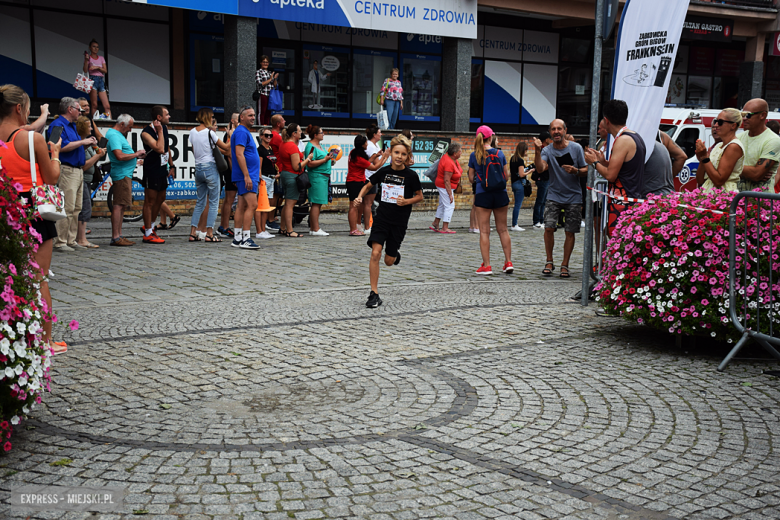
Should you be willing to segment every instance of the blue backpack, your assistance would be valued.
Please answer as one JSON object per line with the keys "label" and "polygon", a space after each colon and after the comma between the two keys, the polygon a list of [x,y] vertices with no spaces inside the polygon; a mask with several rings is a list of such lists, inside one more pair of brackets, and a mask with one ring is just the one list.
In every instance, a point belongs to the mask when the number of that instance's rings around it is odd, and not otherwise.
{"label": "blue backpack", "polygon": [[481,176],[478,172],[477,177],[484,191],[496,191],[506,189],[506,177],[504,167],[498,154],[498,150],[492,149],[487,152]]}

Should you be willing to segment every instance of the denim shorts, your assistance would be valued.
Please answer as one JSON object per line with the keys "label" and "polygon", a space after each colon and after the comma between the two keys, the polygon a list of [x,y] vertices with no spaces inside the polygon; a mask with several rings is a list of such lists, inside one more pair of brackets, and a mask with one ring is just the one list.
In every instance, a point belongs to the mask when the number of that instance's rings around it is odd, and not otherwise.
{"label": "denim shorts", "polygon": [[266,185],[267,195],[269,199],[273,198],[274,194],[274,181],[275,180],[270,177],[264,176],[261,177],[265,181]]}
{"label": "denim shorts", "polygon": [[91,81],[92,79],[93,84],[92,88],[98,92],[106,92],[105,83],[105,76],[99,76],[89,75]]}

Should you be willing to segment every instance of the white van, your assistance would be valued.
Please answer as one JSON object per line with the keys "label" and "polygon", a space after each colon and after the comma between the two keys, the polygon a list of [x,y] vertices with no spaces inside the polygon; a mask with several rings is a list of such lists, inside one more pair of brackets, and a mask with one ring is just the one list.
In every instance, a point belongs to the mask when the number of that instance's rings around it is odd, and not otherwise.
{"label": "white van", "polygon": [[[668,134],[686,154],[688,158],[683,168],[674,180],[676,191],[693,191],[696,187],[696,175],[699,165],[699,161],[695,155],[695,144],[698,139],[703,140],[708,148],[715,143],[711,133],[712,120],[718,117],[721,109],[671,108],[664,108],[659,129]],[[780,120],[780,112],[769,112],[768,119]],[[744,130],[739,129],[738,134]]]}

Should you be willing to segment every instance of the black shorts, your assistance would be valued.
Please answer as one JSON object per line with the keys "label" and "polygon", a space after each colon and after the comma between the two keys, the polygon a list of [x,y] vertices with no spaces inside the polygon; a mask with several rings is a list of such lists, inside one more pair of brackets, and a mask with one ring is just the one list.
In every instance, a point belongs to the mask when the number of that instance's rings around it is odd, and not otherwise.
{"label": "black shorts", "polygon": [[509,198],[506,190],[485,192],[475,195],[474,204],[477,207],[488,209],[495,209],[504,207],[509,205]]}
{"label": "black shorts", "polygon": [[226,171],[221,173],[222,186],[223,186],[226,192],[231,191],[238,191],[237,185],[232,180],[232,171],[229,167]]}
{"label": "black shorts", "polygon": [[168,173],[165,169],[161,169],[151,173],[147,172],[144,172],[142,186],[147,189],[160,192],[161,191],[166,191],[168,186]]}
{"label": "black shorts", "polygon": [[404,239],[408,224],[399,225],[389,224],[375,217],[369,238],[367,240],[367,245],[373,249],[373,243],[382,244],[385,248],[386,255],[397,258],[399,249]]}
{"label": "black shorts", "polygon": [[346,187],[349,199],[351,201],[355,200],[359,196],[360,192],[365,184],[365,182],[355,181],[346,181]]}

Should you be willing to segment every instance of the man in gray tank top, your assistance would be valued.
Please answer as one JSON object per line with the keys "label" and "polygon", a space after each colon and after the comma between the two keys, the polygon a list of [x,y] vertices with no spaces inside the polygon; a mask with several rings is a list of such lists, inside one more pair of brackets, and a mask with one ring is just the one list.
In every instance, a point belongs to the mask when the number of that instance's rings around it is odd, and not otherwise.
{"label": "man in gray tank top", "polygon": [[650,157],[645,164],[645,175],[644,179],[645,197],[649,194],[662,195],[670,193],[674,191],[674,186],[672,164],[671,157],[666,147],[657,140],[653,143],[654,147]]}

